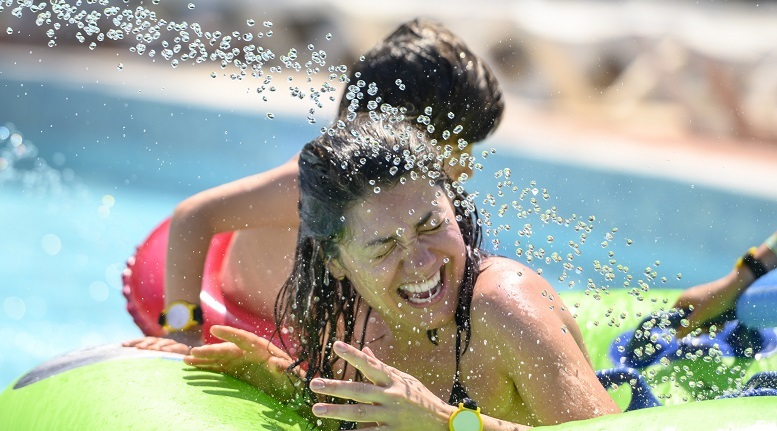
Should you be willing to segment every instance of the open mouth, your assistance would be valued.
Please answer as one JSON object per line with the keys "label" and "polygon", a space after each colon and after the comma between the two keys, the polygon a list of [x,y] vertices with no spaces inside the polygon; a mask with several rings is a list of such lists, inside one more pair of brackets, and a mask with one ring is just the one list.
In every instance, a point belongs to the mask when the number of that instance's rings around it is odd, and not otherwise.
{"label": "open mouth", "polygon": [[432,277],[425,281],[421,282],[404,284],[398,288],[398,293],[401,297],[414,304],[420,304],[431,303],[433,299],[437,297],[442,290],[441,272],[436,272]]}

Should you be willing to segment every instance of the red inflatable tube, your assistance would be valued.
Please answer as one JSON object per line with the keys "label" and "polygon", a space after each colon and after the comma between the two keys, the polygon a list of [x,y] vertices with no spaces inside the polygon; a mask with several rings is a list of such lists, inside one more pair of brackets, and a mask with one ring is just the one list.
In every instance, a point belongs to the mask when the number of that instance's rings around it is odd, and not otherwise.
{"label": "red inflatable tube", "polygon": [[[170,220],[168,218],[155,228],[145,241],[136,249],[136,254],[128,259],[127,266],[122,275],[123,293],[127,300],[127,309],[142,332],[148,336],[163,336],[164,332],[158,322],[158,318],[164,307],[165,264]],[[277,336],[273,337],[276,328],[274,322],[251,313],[224,297],[221,290],[221,271],[223,260],[232,238],[233,232],[225,232],[212,237],[206,261],[200,298],[204,321],[203,332],[206,343],[217,343],[222,341],[210,335],[210,327],[214,325],[226,325],[246,330],[268,339],[280,346],[280,342]]]}

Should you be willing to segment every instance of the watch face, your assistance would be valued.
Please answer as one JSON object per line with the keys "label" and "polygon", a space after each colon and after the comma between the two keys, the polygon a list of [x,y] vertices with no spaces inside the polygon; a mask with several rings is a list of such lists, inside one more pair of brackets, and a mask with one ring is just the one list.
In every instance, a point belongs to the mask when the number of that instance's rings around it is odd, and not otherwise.
{"label": "watch face", "polygon": [[191,310],[184,304],[177,303],[170,306],[166,313],[166,322],[169,327],[174,330],[180,330],[188,324],[191,318]]}
{"label": "watch face", "polygon": [[452,426],[453,430],[458,431],[479,431],[481,426],[481,421],[476,412],[472,410],[465,409],[460,411],[453,417],[452,422]]}

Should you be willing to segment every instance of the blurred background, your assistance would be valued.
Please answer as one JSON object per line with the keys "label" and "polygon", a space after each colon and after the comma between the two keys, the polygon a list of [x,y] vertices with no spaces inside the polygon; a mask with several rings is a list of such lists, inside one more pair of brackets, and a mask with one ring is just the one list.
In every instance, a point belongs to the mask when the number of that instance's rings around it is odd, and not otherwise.
{"label": "blurred background", "polygon": [[[334,40],[325,47],[330,60],[347,66],[402,22],[417,17],[433,18],[449,26],[492,65],[509,93],[546,112],[569,114],[580,120],[652,134],[697,134],[709,137],[771,142],[777,139],[777,8],[774,1],[661,1],[635,0],[578,2],[558,0],[485,0],[477,4],[461,1],[402,1],[370,3],[352,0],[292,0],[284,2],[237,0],[214,2],[179,0],[131,0],[115,3],[125,10],[148,7],[166,21],[201,23],[204,31],[225,33],[270,30],[273,36],[247,41],[233,36],[232,47],[260,44],[280,55],[295,47],[302,52],[309,43],[325,43],[324,34],[331,34]],[[96,55],[107,57],[135,46],[138,42],[131,34],[118,40],[107,34],[94,34],[67,22],[77,16],[40,18],[15,3],[8,3],[0,17],[0,40],[3,46],[55,44],[58,49],[79,47],[82,55],[92,42],[98,45]],[[104,12],[106,6],[96,1],[84,1],[78,9],[87,13]],[[160,52],[161,38],[145,44]],[[164,67],[169,63],[158,55],[155,64]],[[104,15],[99,20],[105,28],[110,17]],[[261,26],[265,20],[274,23],[271,29]],[[249,18],[255,20],[255,27],[246,25]]]}
{"label": "blurred background", "polygon": [[[494,218],[489,241],[498,252],[530,261],[559,288],[583,288],[592,272],[598,287],[620,287],[628,268],[652,286],[686,287],[724,274],[742,252],[774,231],[777,212],[777,3],[770,1],[566,1],[554,0],[408,1],[305,0],[267,1],[229,0],[75,0],[47,3],[0,1],[0,340],[0,386],[41,361],[65,351],[138,336],[121,295],[121,271],[137,245],[186,195],[272,167],[288,159],[334,117],[348,67],[401,23],[420,16],[440,21],[463,39],[497,73],[508,103],[499,131],[482,146],[487,171],[472,182],[492,214],[534,195],[543,208],[558,212],[569,223],[554,230],[538,219]],[[580,223],[594,230],[584,255],[570,267],[546,264],[555,250],[565,256],[568,241],[581,241]],[[615,280],[599,278],[593,262],[617,263],[627,267]],[[520,195],[504,192],[513,181]]]}

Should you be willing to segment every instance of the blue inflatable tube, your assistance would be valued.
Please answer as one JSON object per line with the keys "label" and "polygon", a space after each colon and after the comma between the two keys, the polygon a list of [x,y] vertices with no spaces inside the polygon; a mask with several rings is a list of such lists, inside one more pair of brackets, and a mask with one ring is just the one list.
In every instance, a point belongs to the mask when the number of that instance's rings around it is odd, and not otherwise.
{"label": "blue inflatable tube", "polygon": [[749,287],[745,290],[738,300],[736,307],[736,314],[739,321],[751,328],[762,328],[777,327],[777,270],[773,270],[768,273],[757,280]]}

